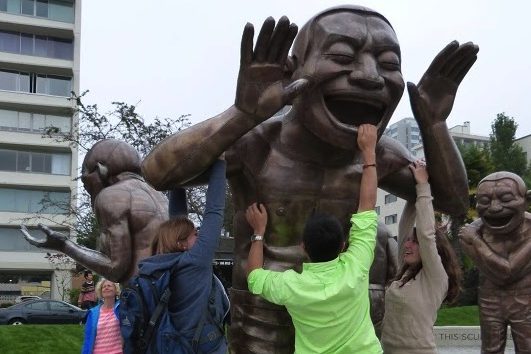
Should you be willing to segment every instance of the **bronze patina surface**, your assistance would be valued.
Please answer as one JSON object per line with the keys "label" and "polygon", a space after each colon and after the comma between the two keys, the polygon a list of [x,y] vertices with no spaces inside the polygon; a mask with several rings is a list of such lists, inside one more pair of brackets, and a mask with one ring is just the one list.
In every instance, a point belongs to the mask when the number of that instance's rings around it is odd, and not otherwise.
{"label": "bronze patina surface", "polygon": [[165,196],[148,185],[140,175],[140,158],[136,150],[130,145],[121,141],[109,139],[96,143],[87,153],[83,163],[81,179],[86,190],[91,196],[92,204],[100,229],[98,242],[99,252],[79,245],[60,233],[54,231],[43,225],[39,225],[46,235],[43,239],[32,236],[23,228],[24,237],[33,245],[62,252],[87,268],[114,282],[125,283],[137,270],[138,261],[151,255],[151,241],[160,223],[168,219],[168,202]]}
{"label": "bronze patina surface", "polygon": [[482,346],[482,353],[504,353],[507,334],[507,326],[511,325],[511,332],[517,353],[531,353],[531,215],[526,211],[531,197],[531,191],[527,190],[524,181],[518,175],[503,171],[488,175],[478,184],[476,209],[480,218],[460,230],[460,242],[464,250],[472,259],[480,271],[479,296],[480,319]]}
{"label": "bronze patina surface", "polygon": [[[368,122],[378,127],[379,142],[376,149],[379,187],[407,200],[415,201],[415,182],[408,165],[414,160],[401,144],[383,133],[402,95],[405,86],[401,71],[401,52],[395,32],[386,18],[373,10],[356,6],[344,6],[326,10],[312,18],[300,31],[284,16],[276,23],[272,17],[265,20],[253,48],[254,25],[247,24],[242,35],[240,68],[234,105],[218,115],[171,136],[155,147],[143,162],[142,169],[147,181],[160,191],[184,184],[200,182],[201,174],[222,153],[226,150],[227,172],[235,206],[234,233],[235,240],[232,300],[232,323],[229,335],[232,353],[294,353],[294,333],[290,318],[284,309],[252,295],[247,290],[245,267],[252,232],[243,215],[247,206],[256,201],[267,204],[269,219],[264,248],[265,268],[280,271],[293,268],[300,271],[305,255],[299,245],[305,220],[316,211],[330,213],[338,217],[348,232],[350,215],[357,210],[363,162],[356,142],[358,125]],[[459,44],[454,40],[439,53],[417,85],[408,83],[413,112],[421,130],[436,208],[447,213],[457,215],[465,214],[468,206],[468,191],[466,173],[460,156],[446,126],[446,120],[452,108],[458,86],[475,61],[478,47],[472,43]],[[287,105],[285,113],[273,115]],[[203,96],[208,99],[208,89]]]}

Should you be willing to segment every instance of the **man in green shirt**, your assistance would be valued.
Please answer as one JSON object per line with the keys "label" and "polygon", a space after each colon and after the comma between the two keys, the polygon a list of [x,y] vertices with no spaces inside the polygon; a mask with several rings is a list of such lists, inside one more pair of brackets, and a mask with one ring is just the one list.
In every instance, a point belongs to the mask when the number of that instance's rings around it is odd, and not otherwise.
{"label": "man in green shirt", "polygon": [[352,215],[348,249],[344,253],[345,242],[341,225],[335,217],[326,215],[316,215],[309,218],[304,229],[302,246],[310,258],[311,263],[304,263],[302,273],[298,273],[293,270],[279,272],[263,269],[263,238],[267,223],[267,213],[264,205],[253,204],[246,210],[246,217],[254,232],[247,265],[248,285],[250,291],[275,304],[284,305],[291,316],[295,329],[295,352],[299,354],[310,353],[371,353],[383,353],[371,322],[368,289],[369,270],[373,260],[377,225],[377,216],[374,210],[376,201],[377,175],[375,160],[375,150],[377,131],[375,126],[368,124],[359,125],[357,142],[362,154],[364,163],[360,191],[360,199],[357,213]]}

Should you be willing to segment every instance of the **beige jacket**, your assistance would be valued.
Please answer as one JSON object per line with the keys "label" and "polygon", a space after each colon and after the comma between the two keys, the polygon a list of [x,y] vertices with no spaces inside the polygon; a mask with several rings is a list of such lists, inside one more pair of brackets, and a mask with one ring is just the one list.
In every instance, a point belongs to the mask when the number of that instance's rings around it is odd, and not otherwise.
{"label": "beige jacket", "polygon": [[[432,202],[430,186],[426,184],[417,184],[416,217],[417,236],[419,244],[419,250],[423,266],[417,276],[401,287],[399,281],[394,281],[386,291],[385,302],[385,311],[381,341],[385,354],[424,354],[437,353],[433,331],[433,326],[435,322],[438,310],[447,294],[448,286],[448,278],[436,249],[434,212]],[[403,246],[403,242],[399,243]]]}

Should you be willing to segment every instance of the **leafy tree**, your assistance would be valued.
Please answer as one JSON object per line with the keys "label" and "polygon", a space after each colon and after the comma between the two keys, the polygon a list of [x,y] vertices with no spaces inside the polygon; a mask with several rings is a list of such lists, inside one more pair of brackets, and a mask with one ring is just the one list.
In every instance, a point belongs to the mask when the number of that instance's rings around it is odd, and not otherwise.
{"label": "leafy tree", "polygon": [[526,155],[522,148],[514,142],[516,133],[518,126],[514,118],[508,116],[503,113],[499,113],[491,126],[492,130],[490,137],[490,151],[495,171],[510,171],[527,179],[529,171],[528,164]]}

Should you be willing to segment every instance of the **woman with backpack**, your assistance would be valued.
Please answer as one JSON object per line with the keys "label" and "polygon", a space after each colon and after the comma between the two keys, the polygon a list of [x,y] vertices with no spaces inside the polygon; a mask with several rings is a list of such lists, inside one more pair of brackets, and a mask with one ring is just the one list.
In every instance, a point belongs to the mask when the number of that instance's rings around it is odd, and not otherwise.
{"label": "woman with backpack", "polygon": [[169,288],[171,293],[167,307],[170,321],[162,320],[149,342],[146,353],[150,353],[161,346],[169,353],[227,353],[227,345],[223,325],[229,307],[228,298],[221,283],[213,274],[212,263],[222,229],[224,216],[226,186],[225,173],[225,160],[219,159],[211,166],[203,220],[199,232],[191,220],[184,215],[179,215],[161,224],[153,242],[153,256],[142,261],[139,266],[139,274],[156,274],[169,273]]}
{"label": "woman with backpack", "polygon": [[90,309],[87,314],[84,333],[85,333],[82,350],[82,354],[122,354],[122,342],[118,317],[118,312],[119,302],[117,299],[120,293],[120,285],[106,279],[102,279],[97,284],[95,290],[99,299],[104,302]]}

